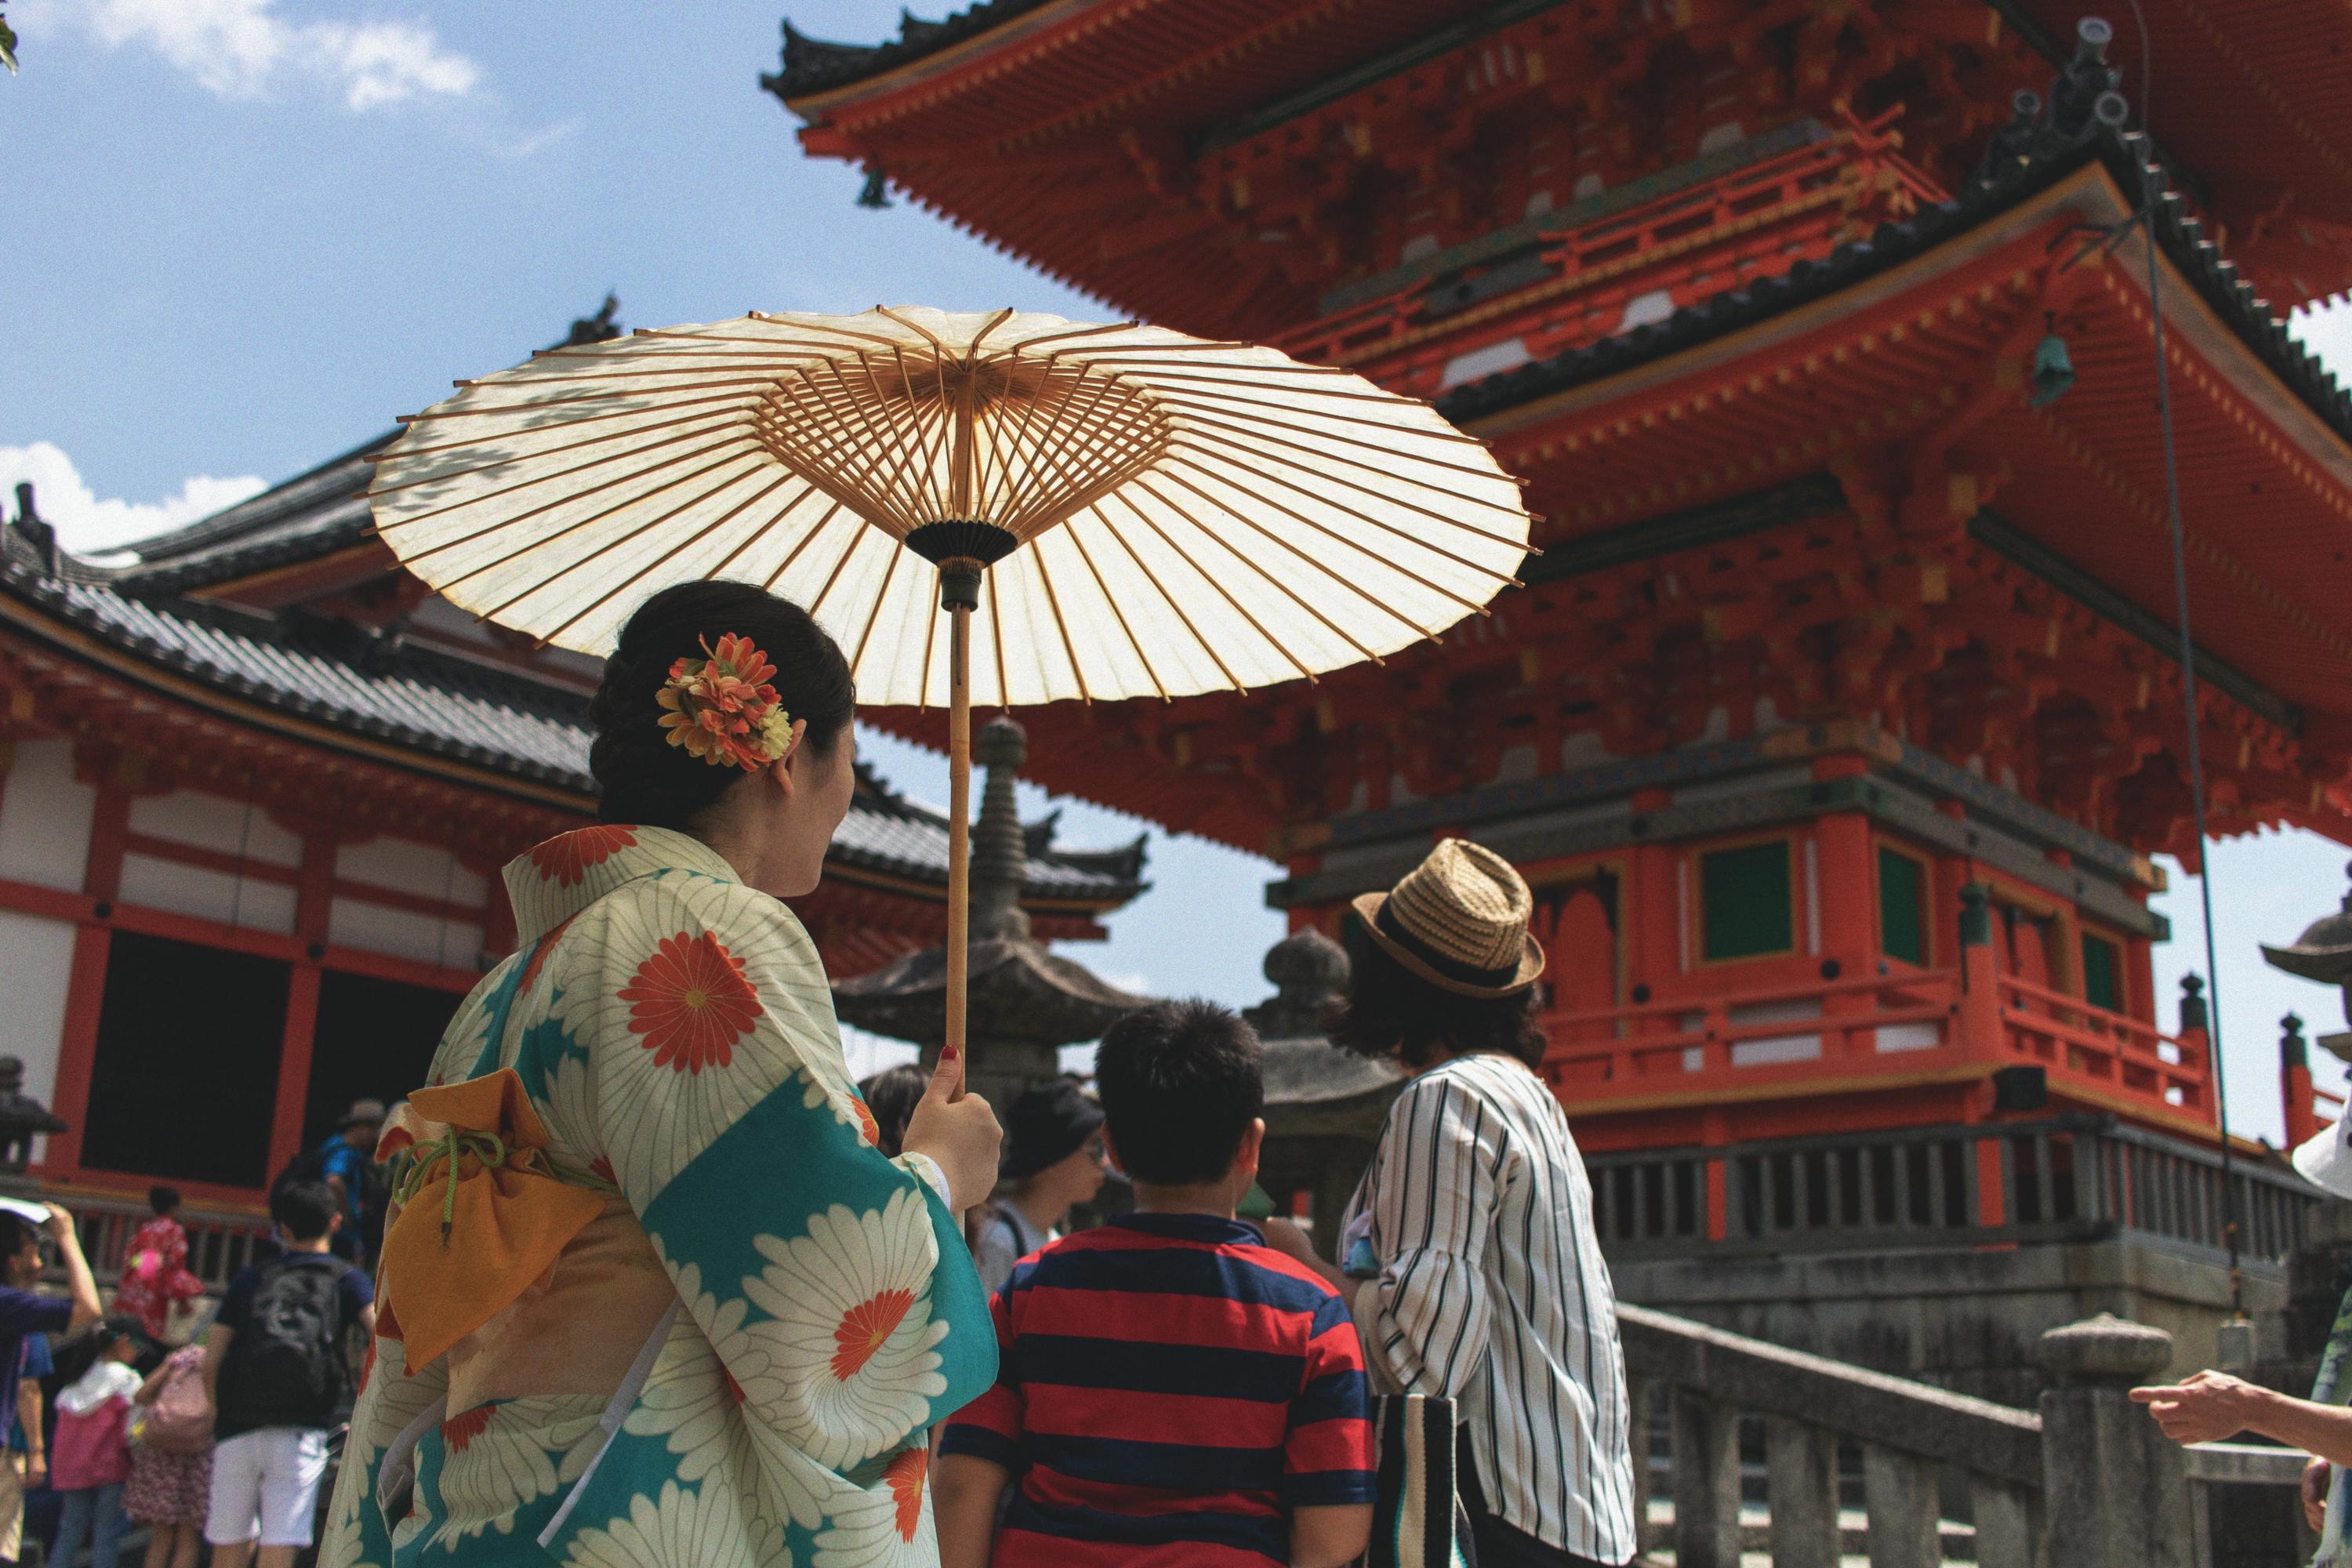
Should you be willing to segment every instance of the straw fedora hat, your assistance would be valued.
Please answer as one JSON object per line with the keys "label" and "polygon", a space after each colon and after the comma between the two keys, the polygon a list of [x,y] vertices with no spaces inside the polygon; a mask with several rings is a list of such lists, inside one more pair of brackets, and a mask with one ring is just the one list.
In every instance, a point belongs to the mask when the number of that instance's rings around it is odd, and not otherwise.
{"label": "straw fedora hat", "polygon": [[1387,893],[1365,893],[1352,901],[1370,938],[1411,973],[1441,988],[1473,997],[1498,997],[1524,991],[1541,975],[1546,963],[1542,949],[1528,929],[1533,902],[1528,888],[1511,864],[1491,850],[1465,839],[1440,841],[1421,864]]}

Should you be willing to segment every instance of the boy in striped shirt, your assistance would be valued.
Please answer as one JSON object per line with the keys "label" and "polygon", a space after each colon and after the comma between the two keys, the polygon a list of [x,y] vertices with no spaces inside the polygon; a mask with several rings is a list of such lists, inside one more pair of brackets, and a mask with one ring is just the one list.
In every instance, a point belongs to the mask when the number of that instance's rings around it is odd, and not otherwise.
{"label": "boy in striped shirt", "polygon": [[[1361,1349],[1343,1300],[1311,1269],[1266,1247],[1255,1228],[1234,1219],[1234,1205],[1255,1181],[1265,1127],[1257,1040],[1246,1023],[1221,1006],[1163,1003],[1121,1019],[1098,1046],[1096,1075],[1109,1154],[1133,1183],[1135,1212],[1107,1226],[1057,1240],[1019,1264],[992,1305],[1001,1350],[999,1382],[946,1427],[933,1499],[942,1568],[1341,1568],[1366,1548],[1373,1501],[1372,1442]],[[1016,1491],[997,1523],[1003,1490],[1017,1480]]]}

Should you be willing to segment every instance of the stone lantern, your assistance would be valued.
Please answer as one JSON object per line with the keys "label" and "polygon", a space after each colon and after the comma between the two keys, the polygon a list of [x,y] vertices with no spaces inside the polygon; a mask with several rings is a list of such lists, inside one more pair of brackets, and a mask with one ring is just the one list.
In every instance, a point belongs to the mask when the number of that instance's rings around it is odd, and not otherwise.
{"label": "stone lantern", "polygon": [[1266,953],[1262,971],[1277,994],[1245,1014],[1261,1037],[1267,1131],[1259,1182],[1285,1211],[1291,1194],[1309,1193],[1315,1241],[1328,1256],[1335,1245],[1339,1216],[1371,1156],[1387,1110],[1405,1079],[1393,1061],[1372,1060],[1337,1048],[1322,1035],[1322,1008],[1345,991],[1351,968],[1344,949],[1311,927],[1285,937]]}
{"label": "stone lantern", "polygon": [[[2299,977],[2343,988],[2347,1025],[2352,1025],[2352,891],[2347,891],[2338,910],[2312,922],[2294,943],[2284,945],[2263,944],[2262,951],[2266,961],[2273,966]],[[2325,1045],[2330,1037],[2321,1037]]]}
{"label": "stone lantern", "polygon": [[[1147,1005],[1150,1000],[1109,985],[1080,964],[1052,953],[1032,937],[1029,916],[1019,902],[1027,877],[1027,847],[1017,813],[1014,784],[1025,754],[1025,733],[1017,722],[1000,716],[975,736],[974,759],[987,770],[982,805],[972,841],[967,1021],[969,1085],[1001,1109],[1027,1087],[1057,1075],[1059,1047],[1096,1039],[1118,1017]],[[921,1046],[926,1065],[933,1062],[945,1034],[946,953],[942,946],[919,952],[834,986],[836,1013],[847,1024]]]}
{"label": "stone lantern", "polygon": [[40,1135],[68,1131],[69,1125],[36,1099],[23,1092],[24,1063],[16,1056],[0,1056],[0,1174],[22,1174],[29,1161],[32,1140]]}

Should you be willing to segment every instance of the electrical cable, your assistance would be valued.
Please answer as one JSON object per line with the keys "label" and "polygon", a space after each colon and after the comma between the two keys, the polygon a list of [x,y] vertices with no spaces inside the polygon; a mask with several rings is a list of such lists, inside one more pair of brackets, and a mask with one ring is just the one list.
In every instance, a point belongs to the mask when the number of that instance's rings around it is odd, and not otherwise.
{"label": "electrical cable", "polygon": [[[2199,689],[2191,630],[2185,539],[2160,293],[2160,269],[2156,231],[2158,192],[2152,136],[2138,156],[2149,298],[2158,385],[2158,400],[2165,468],[2189,777],[2200,866],[2199,881],[2207,976],[2208,1065],[2220,1134],[2222,1221],[2232,1315],[2244,1317],[2239,1204],[2230,1132],[2212,891],[2213,868],[2209,835],[2198,703]],[[2140,0],[2129,0],[2139,37],[2141,91],[2137,107],[2144,134],[2150,125],[2152,39],[2147,31]]]}

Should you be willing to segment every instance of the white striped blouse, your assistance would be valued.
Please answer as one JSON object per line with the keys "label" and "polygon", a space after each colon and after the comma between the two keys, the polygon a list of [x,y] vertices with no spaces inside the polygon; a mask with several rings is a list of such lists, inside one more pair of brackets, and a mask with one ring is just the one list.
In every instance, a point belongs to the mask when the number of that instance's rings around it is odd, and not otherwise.
{"label": "white striped blouse", "polygon": [[1368,1346],[1402,1387],[1453,1398],[1490,1509],[1504,1521],[1567,1552],[1609,1563],[1627,1563],[1637,1551],[1630,1406],[1612,1284],[1593,1231],[1591,1188],[1561,1107],[1545,1084],[1518,1061],[1482,1053],[1450,1060],[1412,1080],[1391,1109],[1374,1157],[1349,1208],[1349,1235],[1359,1214],[1369,1212],[1371,1247],[1381,1271],[1364,1291]]}

